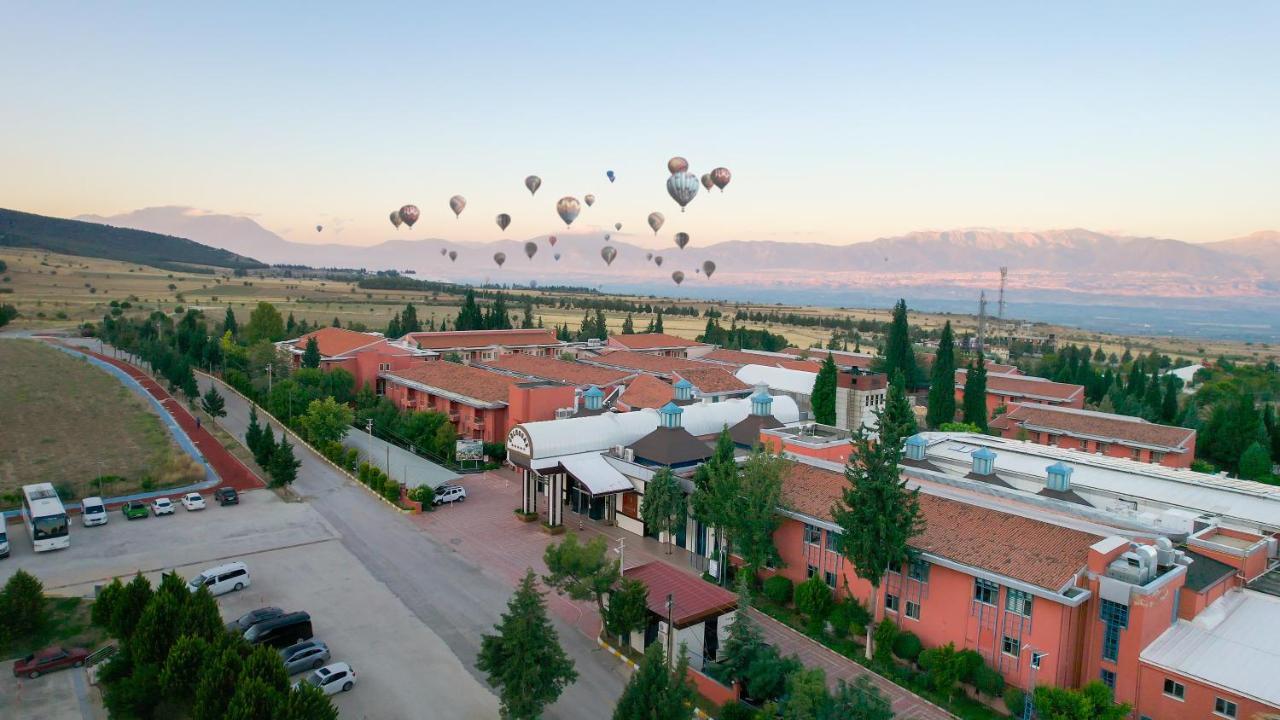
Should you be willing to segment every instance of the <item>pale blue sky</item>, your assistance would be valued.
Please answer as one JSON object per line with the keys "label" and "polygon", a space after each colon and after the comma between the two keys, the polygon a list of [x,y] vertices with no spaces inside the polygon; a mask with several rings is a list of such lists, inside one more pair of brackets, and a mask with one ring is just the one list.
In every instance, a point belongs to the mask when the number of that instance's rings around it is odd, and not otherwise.
{"label": "pale blue sky", "polygon": [[[1280,225],[1280,3],[1126,2],[1046,3],[732,3],[615,3],[293,4],[264,9],[261,3],[7,3],[1,25],[0,206],[53,214],[114,213],[169,203],[254,216],[267,227],[296,240],[320,240],[311,225],[325,223],[329,240],[372,243],[394,235],[385,215],[407,201],[424,210],[412,237],[498,238],[494,213],[512,214],[511,238],[561,230],[552,209],[558,196],[594,192],[601,200],[578,221],[586,228],[620,222],[636,231],[652,209],[704,240],[765,239],[851,242],[916,230],[976,226],[1031,230],[1073,226],[1210,241]],[[724,164],[735,172],[727,193],[695,199],[684,218],[664,191],[665,161],[684,154],[699,173]],[[446,208],[452,193],[465,194],[470,205],[458,222]],[[530,172],[543,176],[545,186],[531,199],[521,183]],[[616,170],[620,180],[610,187],[604,170]]]}

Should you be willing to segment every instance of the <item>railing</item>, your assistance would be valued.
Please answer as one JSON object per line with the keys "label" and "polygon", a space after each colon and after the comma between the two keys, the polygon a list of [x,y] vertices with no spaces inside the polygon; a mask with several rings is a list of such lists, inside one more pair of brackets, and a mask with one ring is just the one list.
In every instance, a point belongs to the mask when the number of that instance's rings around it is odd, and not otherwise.
{"label": "railing", "polygon": [[109,658],[115,654],[117,650],[116,645],[107,645],[94,652],[87,656],[84,663],[86,667],[91,667]]}

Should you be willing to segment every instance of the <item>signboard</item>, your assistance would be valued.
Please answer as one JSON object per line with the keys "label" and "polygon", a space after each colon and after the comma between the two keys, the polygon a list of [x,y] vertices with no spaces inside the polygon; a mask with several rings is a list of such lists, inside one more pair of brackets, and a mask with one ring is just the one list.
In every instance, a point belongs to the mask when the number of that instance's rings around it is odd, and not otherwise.
{"label": "signboard", "polygon": [[483,443],[481,440],[469,439],[460,439],[456,441],[455,450],[455,456],[458,461],[478,461],[483,460]]}
{"label": "signboard", "polygon": [[531,455],[531,439],[526,431],[522,428],[518,426],[512,429],[508,435],[507,440],[507,449],[527,456]]}

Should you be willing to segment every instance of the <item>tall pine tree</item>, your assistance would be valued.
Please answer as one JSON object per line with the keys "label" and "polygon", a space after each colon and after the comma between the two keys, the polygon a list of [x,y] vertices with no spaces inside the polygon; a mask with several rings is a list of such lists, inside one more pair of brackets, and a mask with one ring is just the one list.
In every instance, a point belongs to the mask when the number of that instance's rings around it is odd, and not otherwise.
{"label": "tall pine tree", "polygon": [[988,428],[987,392],[986,387],[987,373],[984,359],[980,354],[975,361],[970,363],[966,376],[963,395],[963,422],[975,425],[985,432]]}
{"label": "tall pine tree", "polygon": [[919,381],[917,364],[910,338],[910,330],[905,300],[901,299],[894,306],[884,354],[883,371],[890,376],[896,371],[901,372],[908,388],[915,388]]}
{"label": "tall pine tree", "polygon": [[948,320],[944,326],[932,368],[927,410],[927,426],[935,428],[955,420],[956,407],[955,396],[955,373],[954,336],[950,322]]}
{"label": "tall pine tree", "polygon": [[301,362],[302,367],[312,369],[319,368],[321,360],[321,355],[316,337],[313,335],[307,340]]}
{"label": "tall pine tree", "polygon": [[836,425],[837,375],[838,371],[832,356],[829,352],[822,363],[815,379],[810,399],[811,408],[815,421],[822,424],[832,426]]}

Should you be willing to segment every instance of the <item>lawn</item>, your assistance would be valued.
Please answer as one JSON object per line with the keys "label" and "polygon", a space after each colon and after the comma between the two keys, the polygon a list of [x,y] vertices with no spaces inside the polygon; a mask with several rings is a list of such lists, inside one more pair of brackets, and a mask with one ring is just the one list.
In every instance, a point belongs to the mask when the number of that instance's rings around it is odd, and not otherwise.
{"label": "lawn", "polygon": [[99,493],[95,478],[101,475],[118,478],[107,482],[102,491],[111,496],[150,486],[161,486],[188,481],[191,476],[190,459],[180,451],[147,403],[108,372],[35,340],[0,339],[0,429],[0,507],[15,507],[20,501],[20,486],[37,482],[53,482],[77,498]]}
{"label": "lawn", "polygon": [[30,637],[4,645],[0,645],[0,659],[6,660],[20,658],[42,648],[57,645],[68,647],[83,647],[91,652],[98,649],[108,639],[105,631],[92,625],[90,620],[91,600],[75,597],[46,597],[48,617],[42,629]]}

